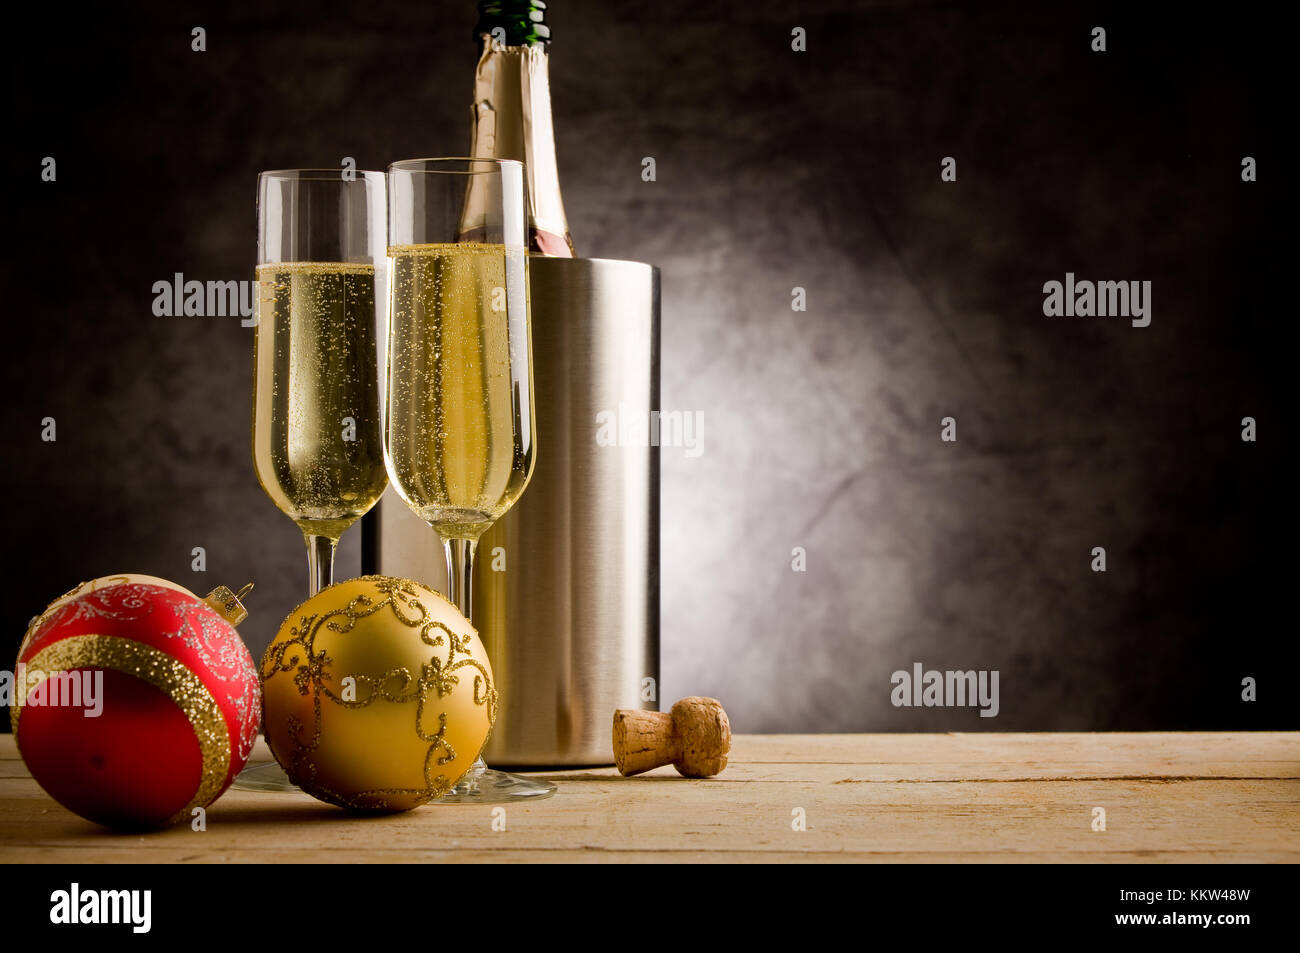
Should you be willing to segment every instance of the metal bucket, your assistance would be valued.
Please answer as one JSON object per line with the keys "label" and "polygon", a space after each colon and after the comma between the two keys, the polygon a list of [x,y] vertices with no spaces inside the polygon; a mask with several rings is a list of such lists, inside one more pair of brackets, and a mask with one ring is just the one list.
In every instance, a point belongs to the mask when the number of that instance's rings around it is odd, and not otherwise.
{"label": "metal bucket", "polygon": [[[659,677],[659,449],[636,440],[597,441],[602,424],[648,418],[659,406],[659,269],[643,263],[593,259],[531,258],[529,262],[537,448],[534,475],[520,500],[479,542],[473,585],[473,620],[487,648],[502,703],[485,758],[492,767],[610,765],[612,713],[617,708],[656,708]],[[363,523],[363,571],[416,579],[446,593],[446,567],[442,548],[433,530],[413,514],[391,488]]]}

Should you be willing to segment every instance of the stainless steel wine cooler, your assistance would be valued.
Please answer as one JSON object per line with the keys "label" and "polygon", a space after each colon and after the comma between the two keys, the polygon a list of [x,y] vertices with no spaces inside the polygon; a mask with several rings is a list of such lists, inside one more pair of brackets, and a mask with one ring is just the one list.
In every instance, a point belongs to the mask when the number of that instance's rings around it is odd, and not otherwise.
{"label": "stainless steel wine cooler", "polygon": [[[659,457],[650,412],[659,410],[659,270],[647,264],[613,260],[531,257],[529,263],[538,450],[532,480],[518,502],[480,541],[473,582],[473,616],[488,651],[502,702],[485,758],[494,768],[612,764],[611,725],[615,708],[657,708],[659,674]],[[363,523],[363,571],[416,579],[445,593],[446,567],[438,536],[390,490]]]}

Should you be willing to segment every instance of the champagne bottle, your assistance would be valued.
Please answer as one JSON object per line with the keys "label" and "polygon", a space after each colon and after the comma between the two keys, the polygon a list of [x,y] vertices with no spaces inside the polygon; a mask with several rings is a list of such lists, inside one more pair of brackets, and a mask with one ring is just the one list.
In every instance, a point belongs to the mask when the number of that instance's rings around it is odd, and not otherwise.
{"label": "champagne bottle", "polygon": [[[659,275],[645,263],[577,258],[572,250],[558,180],[548,83],[546,3],[499,0],[478,3],[479,19],[473,33],[478,52],[473,112],[473,156],[523,161],[530,218],[528,280],[538,460],[512,453],[517,441],[507,433],[506,408],[517,399],[486,379],[482,398],[442,403],[452,415],[427,413],[428,398],[407,402],[399,413],[418,427],[425,416],[429,453],[471,459],[457,447],[489,440],[504,451],[488,465],[463,468],[415,502],[438,520],[442,508],[462,522],[473,522],[477,511],[496,517],[500,500],[519,498],[480,537],[472,584],[473,619],[491,662],[501,707],[484,758],[495,766],[590,766],[610,762],[608,712],[622,708],[655,707],[643,698],[643,686],[659,684],[659,447],[626,445],[617,453],[602,452],[593,438],[593,417],[601,408],[626,408],[647,420],[659,407]],[[448,592],[445,554],[436,534],[392,489],[363,520],[362,572],[411,578]],[[475,196],[472,176],[455,237],[484,246],[500,241],[497,233],[478,235],[488,224],[486,196]],[[503,277],[475,271],[469,285],[499,287]],[[423,268],[445,253],[427,246],[418,250]],[[399,294],[405,263],[395,264],[389,276]],[[444,364],[463,364],[460,354],[442,352]],[[425,295],[423,315],[444,304]],[[492,422],[486,429],[465,426],[473,417]],[[402,328],[395,328],[395,353],[401,353]],[[532,472],[523,494],[518,476]],[[522,256],[506,255],[507,267]]]}
{"label": "champagne bottle", "polygon": [[[479,0],[479,17],[473,33],[481,51],[475,75],[471,156],[523,161],[525,168],[529,218],[528,241],[530,253],[554,257],[573,257],[574,252],[560,192],[550,98],[548,67],[549,28],[545,22],[546,3],[539,0]],[[481,223],[479,206],[471,189],[461,225],[461,240],[474,240]]]}
{"label": "champagne bottle", "polygon": [[[551,32],[545,21],[546,3],[541,0],[481,0],[472,36],[479,52],[474,84],[471,156],[520,160],[525,164],[528,213],[528,250],[535,255],[570,258],[574,256],[558,180],[550,99],[547,51]],[[363,573],[395,573],[433,582],[442,571],[441,549],[426,525],[391,488],[361,520],[361,569]],[[488,203],[471,182],[456,237],[463,242],[483,241]]]}

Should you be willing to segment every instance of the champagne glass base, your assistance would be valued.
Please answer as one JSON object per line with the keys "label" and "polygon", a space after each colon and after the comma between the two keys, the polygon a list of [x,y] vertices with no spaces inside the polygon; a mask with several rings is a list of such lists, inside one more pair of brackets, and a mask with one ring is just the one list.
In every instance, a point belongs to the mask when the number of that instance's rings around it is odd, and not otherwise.
{"label": "champagne glass base", "polygon": [[301,790],[292,783],[283,769],[275,760],[245,767],[235,778],[231,785],[232,789],[262,792],[288,792]]}
{"label": "champagne glass base", "polygon": [[434,805],[471,803],[476,804],[510,803],[522,800],[537,800],[552,796],[556,790],[556,785],[548,781],[536,780],[489,769],[482,761],[477,761],[448,793],[430,803]]}

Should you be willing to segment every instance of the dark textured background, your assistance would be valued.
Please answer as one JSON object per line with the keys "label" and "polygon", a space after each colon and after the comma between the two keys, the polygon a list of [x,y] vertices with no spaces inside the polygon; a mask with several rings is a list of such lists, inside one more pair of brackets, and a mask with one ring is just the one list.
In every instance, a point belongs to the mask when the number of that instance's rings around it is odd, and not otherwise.
{"label": "dark textured background", "polygon": [[[663,406],[705,413],[703,456],[663,451],[663,697],[712,693],[727,702],[738,730],[1293,728],[1288,585],[1295,531],[1283,449],[1295,440],[1281,398],[1295,361],[1279,337],[1295,316],[1281,288],[1291,273],[1277,234],[1286,168],[1273,127],[1292,125],[1282,101],[1282,29],[1242,7],[1218,12],[1015,4],[593,2],[555,0],[552,74],[561,179],[579,253],[650,261],[663,268]],[[252,332],[230,318],[154,318],[151,285],[179,271],[198,280],[252,277],[255,173],[264,168],[337,165],[346,154],[378,170],[397,157],[462,153],[468,146],[472,3],[377,3],[338,12],[157,4],[153,13],[105,11],[102,22],[42,7],[43,22],[10,34],[7,305],[4,498],[10,502],[3,628],[10,660],[28,618],[77,581],[128,569],[166,576],[197,590],[256,579],[253,616],[241,630],[257,652],[306,589],[298,531],[260,492],[248,456]],[[1001,717],[889,706],[889,673],[919,660],[931,667],[1001,670]],[[1152,280],[1154,322],[1043,317],[1041,284],[1069,271],[1088,278]],[[1260,182],[1240,182],[1241,156],[1260,160]],[[1260,702],[1239,701],[1242,676],[1259,678]],[[1259,419],[1259,443],[1239,441],[1242,416]],[[43,155],[58,158],[58,183],[38,181]],[[1092,26],[1108,27],[1108,53],[1089,51]],[[939,442],[940,418],[958,419],[958,443]],[[958,182],[939,182],[942,156],[958,158]],[[339,568],[354,572],[359,542],[351,532]],[[1108,548],[1109,572],[1088,570],[1094,545]],[[207,547],[208,573],[190,572],[190,549]],[[208,52],[190,52],[192,26],[208,29]],[[790,52],[791,27],[808,30],[808,52]],[[640,181],[641,157],[657,158],[658,182]],[[39,441],[45,415],[58,418],[58,442]],[[807,313],[788,307],[794,285],[808,289]],[[792,547],[807,548],[808,572],[791,572]]]}

